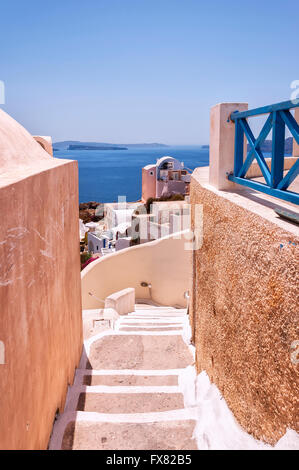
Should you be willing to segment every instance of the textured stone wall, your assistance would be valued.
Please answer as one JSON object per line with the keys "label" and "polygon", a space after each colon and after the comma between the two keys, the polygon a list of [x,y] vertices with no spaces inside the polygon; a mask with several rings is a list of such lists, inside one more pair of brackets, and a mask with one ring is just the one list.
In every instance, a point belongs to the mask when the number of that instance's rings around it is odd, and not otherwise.
{"label": "textured stone wall", "polygon": [[195,204],[203,204],[203,247],[193,254],[193,287],[191,303],[191,321],[197,353],[196,360],[198,372],[206,370],[211,380],[217,385],[240,424],[255,437],[273,444],[283,435],[288,427],[298,431],[298,408],[299,402],[298,367],[291,362],[291,343],[299,339],[298,322],[298,287],[299,283],[298,264],[299,239],[293,226],[291,231],[285,230],[233,201],[236,196],[224,197],[207,186],[202,186],[196,172],[191,184],[191,198],[193,217]]}

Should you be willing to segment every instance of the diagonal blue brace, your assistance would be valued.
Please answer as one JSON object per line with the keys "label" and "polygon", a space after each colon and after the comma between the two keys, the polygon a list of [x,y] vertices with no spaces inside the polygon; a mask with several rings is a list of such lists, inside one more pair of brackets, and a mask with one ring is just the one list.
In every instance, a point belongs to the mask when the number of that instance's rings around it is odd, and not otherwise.
{"label": "diagonal blue brace", "polygon": [[271,175],[269,169],[262,153],[258,146],[257,149],[255,145],[256,141],[256,140],[250,128],[246,119],[241,119],[240,122],[241,126],[242,126],[249,143],[251,146],[255,157],[261,170],[267,184],[270,185],[271,177]]}
{"label": "diagonal blue brace", "polygon": [[[257,139],[256,140],[254,145],[254,149],[252,147],[242,167],[238,173],[236,171],[236,176],[242,177],[246,177],[245,176],[249,168],[255,157],[255,153],[254,150],[258,148],[260,147],[267,137],[271,130],[272,126],[272,115],[270,114],[265,123]],[[236,124],[238,121],[237,119]]]}

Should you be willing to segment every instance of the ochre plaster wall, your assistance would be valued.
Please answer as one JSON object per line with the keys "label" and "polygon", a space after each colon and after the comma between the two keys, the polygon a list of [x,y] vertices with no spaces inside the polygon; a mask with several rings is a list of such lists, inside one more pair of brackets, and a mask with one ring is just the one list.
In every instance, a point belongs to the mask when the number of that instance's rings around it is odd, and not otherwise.
{"label": "ochre plaster wall", "polygon": [[149,169],[145,168],[142,168],[142,199],[145,203],[146,202],[148,198],[152,197],[155,198],[156,196],[156,168],[157,167],[153,166]]}
{"label": "ochre plaster wall", "polygon": [[56,411],[63,409],[68,385],[72,383],[75,368],[80,359],[82,347],[81,297],[78,222],[78,179],[77,162],[52,159],[20,125],[1,111],[0,154],[0,207],[1,213],[0,236],[0,339],[5,347],[5,364],[0,365],[0,449],[43,449],[47,447]]}

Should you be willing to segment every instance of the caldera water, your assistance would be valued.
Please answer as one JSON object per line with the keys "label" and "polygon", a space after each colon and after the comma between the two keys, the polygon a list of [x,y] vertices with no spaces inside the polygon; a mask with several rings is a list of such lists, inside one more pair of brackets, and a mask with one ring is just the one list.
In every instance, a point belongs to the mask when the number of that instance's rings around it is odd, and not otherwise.
{"label": "caldera water", "polygon": [[149,164],[155,164],[158,158],[166,155],[174,157],[183,162],[185,166],[191,170],[200,166],[207,166],[209,163],[209,149],[201,146],[169,146],[158,148],[128,148],[128,150],[61,150],[53,152],[56,158],[61,158],[77,160],[79,168],[79,202],[97,201],[98,202],[113,202],[118,200],[118,196],[126,196],[127,201],[136,201],[141,199],[142,168]]}

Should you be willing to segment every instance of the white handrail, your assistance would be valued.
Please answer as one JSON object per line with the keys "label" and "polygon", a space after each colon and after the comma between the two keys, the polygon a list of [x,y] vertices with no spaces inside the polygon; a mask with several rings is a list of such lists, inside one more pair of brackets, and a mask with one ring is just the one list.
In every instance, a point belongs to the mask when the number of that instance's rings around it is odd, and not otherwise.
{"label": "white handrail", "polygon": [[100,302],[104,303],[105,305],[105,301],[104,300],[97,297],[97,296],[90,292],[88,292],[89,295],[95,297],[95,299],[99,301]]}

